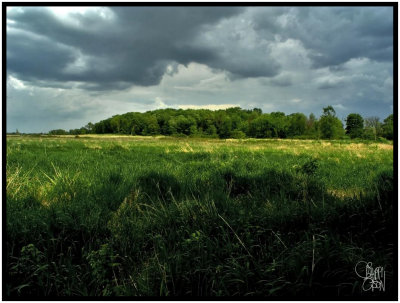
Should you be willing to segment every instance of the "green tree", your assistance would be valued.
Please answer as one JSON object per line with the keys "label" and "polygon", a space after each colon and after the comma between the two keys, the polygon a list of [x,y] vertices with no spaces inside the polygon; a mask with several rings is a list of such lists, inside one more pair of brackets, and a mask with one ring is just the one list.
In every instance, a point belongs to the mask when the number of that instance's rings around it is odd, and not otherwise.
{"label": "green tree", "polygon": [[273,126],[267,114],[263,114],[249,123],[249,136],[252,137],[261,138],[265,138],[272,137],[273,135]]}
{"label": "green tree", "polygon": [[155,135],[160,134],[160,128],[158,124],[157,119],[155,115],[149,115],[148,117],[147,115],[145,122],[145,126],[144,131],[143,131],[145,135]]}
{"label": "green tree", "polygon": [[253,108],[253,112],[258,113],[256,114],[261,115],[262,114],[262,110],[259,108]]}
{"label": "green tree", "polygon": [[336,115],[335,111],[332,106],[327,106],[329,107],[323,108],[323,114],[319,121],[319,129],[321,133],[322,138],[325,139],[333,139],[340,138],[344,135],[344,131],[342,122],[336,117]]}
{"label": "green tree", "polygon": [[380,120],[379,117],[375,116],[371,116],[373,117],[369,117],[365,118],[364,122],[365,126],[365,132],[367,132],[369,134],[373,133],[372,134],[374,139],[376,140],[377,138],[378,137],[383,135],[382,130],[382,126],[379,120]]}
{"label": "green tree", "polygon": [[183,115],[179,115],[176,119],[176,129],[177,133],[185,134],[186,135],[190,135],[192,131],[193,131],[197,130],[194,128],[196,125],[196,123],[194,119],[190,117],[188,118]]}
{"label": "green tree", "polygon": [[120,133],[120,115],[116,115],[112,117],[110,121],[110,125],[113,133]]}
{"label": "green tree", "polygon": [[364,129],[362,134],[362,138],[368,140],[376,140],[376,133],[375,133],[373,128],[372,128],[369,127]]}
{"label": "green tree", "polygon": [[129,114],[124,114],[126,115],[121,115],[119,122],[119,128],[120,126],[119,132],[123,134],[130,134],[131,132],[131,120],[129,116]]}
{"label": "green tree", "polygon": [[346,123],[346,134],[350,136],[353,140],[353,138],[358,138],[362,137],[363,133],[364,123],[363,119],[360,114],[352,113],[347,116]]}
{"label": "green tree", "polygon": [[336,117],[336,113],[333,107],[329,105],[330,106],[328,106],[324,108],[323,109],[323,116],[329,116]]}
{"label": "green tree", "polygon": [[383,135],[386,139],[393,140],[394,135],[393,124],[393,114],[390,114],[386,119],[385,118],[382,126],[383,134]]}
{"label": "green tree", "polygon": [[244,134],[248,133],[249,123],[246,121],[241,121],[238,126],[237,130],[239,130],[243,132]]}
{"label": "green tree", "polygon": [[87,133],[92,133],[94,126],[95,125],[91,122],[89,122],[85,127]]}
{"label": "green tree", "polygon": [[215,137],[217,134],[217,130],[215,126],[214,125],[210,125],[206,130],[206,134],[212,137]]}
{"label": "green tree", "polygon": [[129,124],[130,134],[135,135],[143,135],[144,130],[146,125],[145,118],[143,115],[144,114],[136,113],[132,113],[130,116],[130,122]]}
{"label": "green tree", "polygon": [[62,129],[54,129],[56,130],[51,130],[47,133],[50,135],[64,135],[68,134],[68,132]]}
{"label": "green tree", "polygon": [[232,122],[230,118],[229,117],[225,117],[220,121],[219,125],[218,132],[220,138],[228,138],[231,136],[232,126]]}
{"label": "green tree", "polygon": [[306,129],[305,133],[307,136],[308,137],[314,138],[318,138],[318,121],[313,113],[311,113],[308,118],[306,124]]}
{"label": "green tree", "polygon": [[177,123],[175,117],[172,117],[167,123],[167,133],[168,135],[172,135],[177,133]]}
{"label": "green tree", "polygon": [[231,134],[232,128],[232,122],[231,118],[227,114],[225,110],[219,110],[216,112],[215,119],[215,125],[217,129],[217,132],[220,138],[229,138]]}
{"label": "green tree", "polygon": [[269,117],[269,121],[271,122],[273,131],[272,131],[277,137],[281,138],[285,138],[287,137],[289,121],[290,118],[287,116],[282,112],[271,112],[270,116]]}
{"label": "green tree", "polygon": [[111,133],[113,132],[111,126],[111,122],[110,124],[111,119],[107,119],[99,122],[94,125],[94,131],[96,134],[100,134]]}
{"label": "green tree", "polygon": [[309,116],[309,118],[307,120],[307,129],[311,129],[316,121],[317,120],[314,114],[312,112]]}
{"label": "green tree", "polygon": [[306,132],[306,127],[307,119],[305,115],[301,113],[294,113],[289,116],[289,120],[288,135],[291,136],[297,136],[302,135]]}

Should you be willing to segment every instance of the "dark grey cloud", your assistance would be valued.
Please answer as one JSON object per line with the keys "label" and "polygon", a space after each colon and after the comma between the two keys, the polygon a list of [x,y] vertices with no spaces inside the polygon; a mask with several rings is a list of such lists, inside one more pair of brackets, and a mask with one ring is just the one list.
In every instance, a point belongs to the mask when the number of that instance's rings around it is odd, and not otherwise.
{"label": "dark grey cloud", "polygon": [[[298,41],[303,45],[315,68],[337,66],[353,58],[364,57],[380,61],[393,60],[393,28],[392,7],[270,7],[251,9],[232,7],[105,7],[107,16],[98,11],[89,10],[84,13],[71,13],[69,22],[60,18],[48,8],[28,8],[8,11],[7,19],[13,21],[7,27],[7,70],[24,81],[46,80],[61,84],[70,81],[81,82],[80,87],[91,90],[125,89],[133,84],[146,86],[159,84],[169,65],[178,63],[186,65],[192,62],[202,63],[215,69],[228,72],[231,79],[254,77],[276,77],[282,69],[277,59],[271,56],[270,46],[274,43],[291,39]],[[277,81],[275,85],[290,85],[290,81]]]}
{"label": "dark grey cloud", "polygon": [[[7,41],[8,71],[17,75],[20,79],[31,80],[35,77],[42,80],[67,81],[77,81],[86,82],[83,86],[89,89],[110,89],[115,82],[117,90],[130,84],[145,85],[158,84],[170,63],[175,62],[186,64],[193,62],[205,62],[212,61],[216,55],[210,47],[199,45],[192,45],[191,41],[204,26],[213,24],[222,19],[239,13],[244,9],[232,7],[221,8],[191,7],[134,7],[111,7],[110,18],[106,19],[91,11],[84,14],[75,13],[71,16],[78,24],[70,24],[56,17],[50,10],[43,8],[28,8],[9,12],[7,18],[13,21],[7,33]],[[65,69],[79,59],[79,53],[83,56],[84,65],[79,72],[67,72]],[[16,29],[23,30],[23,34],[19,33]],[[41,39],[37,39],[35,35],[40,35]]]}
{"label": "dark grey cloud", "polygon": [[[48,39],[31,35],[25,32],[15,31],[11,30],[7,36],[7,61],[8,71],[21,75],[23,79],[29,80],[36,79],[44,79],[44,80],[57,78],[61,75],[59,71],[66,67],[68,63],[74,60],[74,56],[70,49],[62,45],[60,45]],[[62,80],[66,77],[62,77],[58,80]]]}

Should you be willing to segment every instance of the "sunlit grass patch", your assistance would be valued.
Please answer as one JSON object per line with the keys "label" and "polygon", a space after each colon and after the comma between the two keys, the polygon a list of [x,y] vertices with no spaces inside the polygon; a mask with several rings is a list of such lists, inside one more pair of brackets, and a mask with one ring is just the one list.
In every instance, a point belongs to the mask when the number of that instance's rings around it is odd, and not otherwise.
{"label": "sunlit grass patch", "polygon": [[393,145],[385,144],[378,144],[378,148],[380,149],[387,150],[393,150]]}
{"label": "sunlit grass patch", "polygon": [[360,198],[360,197],[363,193],[363,191],[361,189],[357,188],[351,188],[347,189],[328,189],[327,192],[336,197],[341,199],[348,198]]}

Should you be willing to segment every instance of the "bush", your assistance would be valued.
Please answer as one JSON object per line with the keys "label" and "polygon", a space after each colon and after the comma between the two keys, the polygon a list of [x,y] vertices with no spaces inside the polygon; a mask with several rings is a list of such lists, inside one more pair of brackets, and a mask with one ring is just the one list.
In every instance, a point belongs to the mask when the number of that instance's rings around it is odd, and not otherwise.
{"label": "bush", "polygon": [[231,138],[238,139],[242,139],[246,137],[246,134],[243,132],[239,130],[235,130],[231,132]]}

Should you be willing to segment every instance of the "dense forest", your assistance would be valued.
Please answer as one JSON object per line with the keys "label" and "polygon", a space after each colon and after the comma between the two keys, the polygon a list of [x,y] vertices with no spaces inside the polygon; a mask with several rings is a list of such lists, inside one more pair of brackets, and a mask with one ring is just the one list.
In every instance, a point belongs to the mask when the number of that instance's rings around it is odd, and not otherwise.
{"label": "dense forest", "polygon": [[307,116],[301,113],[286,115],[282,112],[263,113],[259,108],[248,110],[237,107],[214,111],[203,109],[160,109],[143,113],[133,112],[117,115],[94,124],[90,122],[84,127],[67,131],[60,129],[50,131],[49,135],[71,134],[75,135],[88,134],[122,134],[155,136],[153,135],[204,137],[223,138],[293,138],[328,139],[357,138],[375,140],[382,137],[393,140],[393,114],[389,115],[381,124],[378,117],[369,117],[364,119],[361,115],[354,113],[348,115],[345,121],[345,126],[337,116],[333,106],[323,107],[323,113],[318,120],[314,114]]}

